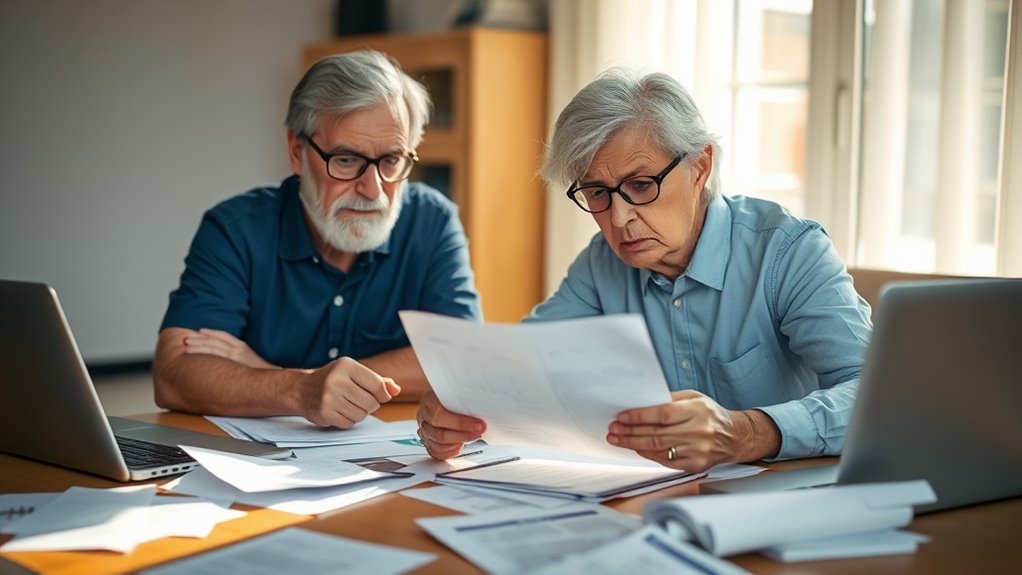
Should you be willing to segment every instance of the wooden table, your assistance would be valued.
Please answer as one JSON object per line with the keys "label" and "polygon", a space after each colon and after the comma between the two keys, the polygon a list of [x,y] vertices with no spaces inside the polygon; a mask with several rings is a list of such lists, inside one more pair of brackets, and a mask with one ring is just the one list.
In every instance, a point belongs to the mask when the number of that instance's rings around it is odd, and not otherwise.
{"label": "wooden table", "polygon": [[[479,569],[436,541],[414,523],[415,518],[452,515],[456,512],[397,494],[390,494],[314,518],[257,509],[247,517],[217,528],[208,540],[198,541],[172,538],[146,543],[127,556],[98,552],[34,553],[33,566],[39,570],[66,573],[126,572],[296,523],[307,529],[378,543],[435,553],[439,558],[415,572],[420,573],[480,573]],[[922,545],[916,554],[877,558],[782,564],[753,553],[728,558],[754,573],[785,573],[882,574],[999,573],[1022,572],[1022,497],[1010,500],[924,515],[915,519],[909,529],[930,536],[933,542]],[[62,491],[70,486],[111,487],[123,484],[0,453],[0,493]],[[698,495],[698,482],[668,488],[638,497],[608,502],[609,506],[625,512],[640,513],[645,502],[670,497]],[[185,414],[165,412],[135,418],[217,434],[223,433],[205,419]],[[413,419],[415,405],[397,404],[385,406],[376,414],[386,420]],[[766,466],[778,470],[817,464],[833,459],[773,463]],[[0,572],[17,571],[17,567],[0,558]]]}

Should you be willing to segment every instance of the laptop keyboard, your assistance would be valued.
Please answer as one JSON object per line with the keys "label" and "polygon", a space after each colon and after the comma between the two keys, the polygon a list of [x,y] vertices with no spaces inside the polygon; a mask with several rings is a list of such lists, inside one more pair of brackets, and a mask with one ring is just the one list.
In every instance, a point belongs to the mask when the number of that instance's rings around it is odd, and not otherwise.
{"label": "laptop keyboard", "polygon": [[179,448],[125,437],[116,436],[116,440],[126,463],[129,468],[142,468],[159,467],[178,464],[194,463],[194,460]]}

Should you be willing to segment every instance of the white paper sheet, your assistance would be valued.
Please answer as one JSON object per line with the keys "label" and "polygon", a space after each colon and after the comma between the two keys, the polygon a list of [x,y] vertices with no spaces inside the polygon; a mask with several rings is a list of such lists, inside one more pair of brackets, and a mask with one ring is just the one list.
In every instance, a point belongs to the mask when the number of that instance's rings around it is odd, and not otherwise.
{"label": "white paper sheet", "polygon": [[139,532],[139,542],[168,537],[207,538],[217,524],[245,516],[246,512],[227,508],[202,498],[187,496],[161,496],[153,499],[151,507],[132,509],[131,513],[140,513],[143,517],[144,529]]}
{"label": "white paper sheet", "polygon": [[655,526],[647,526],[619,540],[596,548],[588,552],[575,555],[531,573],[531,575],[617,575],[625,573],[650,573],[680,575],[741,575],[749,573],[738,566],[709,554],[695,546],[676,540]]}
{"label": "white paper sheet", "polygon": [[907,554],[916,552],[918,545],[929,541],[929,537],[911,532],[891,529],[876,531],[780,545],[765,549],[760,552],[769,558],[782,562],[794,562]]}
{"label": "white paper sheet", "polygon": [[417,423],[413,420],[386,422],[370,415],[354,427],[347,430],[317,425],[300,416],[288,416],[261,418],[252,418],[209,416],[205,417],[233,437],[266,443],[272,443],[280,447],[311,447],[327,445],[340,445],[416,438]]}
{"label": "white paper sheet", "polygon": [[574,504],[572,500],[560,498],[505,491],[456,487],[447,485],[402,491],[401,495],[405,496],[464,513],[473,514],[509,509],[521,509],[526,506],[542,509],[550,509]]}
{"label": "white paper sheet", "polygon": [[490,573],[513,573],[529,571],[558,560],[570,553],[583,552],[617,539],[642,526],[641,519],[603,506],[578,504],[551,510],[523,510],[490,512],[473,515],[416,519],[417,523],[433,536],[468,560]]}
{"label": "white paper sheet", "polygon": [[643,513],[647,521],[661,525],[674,536],[695,542],[718,557],[785,544],[900,527],[908,524],[913,516],[912,506],[936,501],[936,496],[927,481],[915,481],[833,486],[780,492],[731,494],[683,497],[652,502],[645,507]]}
{"label": "white paper sheet", "polygon": [[107,550],[125,553],[144,542],[165,537],[205,538],[218,523],[244,516],[246,512],[225,508],[206,500],[193,497],[154,497],[155,486],[134,486],[114,490],[102,490],[73,487],[63,497],[57,496],[40,519],[17,526],[18,536],[3,547],[4,551]]}
{"label": "white paper sheet", "polygon": [[305,457],[279,461],[189,446],[179,446],[209,472],[242,491],[250,493],[313,487],[323,487],[352,484],[360,482],[393,477],[389,474],[373,471],[352,463],[327,457]]}
{"label": "white paper sheet", "polygon": [[191,494],[214,500],[222,499],[235,501],[240,503],[303,515],[317,515],[325,513],[416,485],[425,481],[422,477],[403,477],[392,479],[384,479],[362,484],[253,493],[246,493],[222,481],[205,469],[200,467],[163,486],[176,493]]}
{"label": "white paper sheet", "polygon": [[441,461],[435,460],[428,456],[412,456],[389,458],[392,460],[403,464],[402,473],[411,473],[431,481],[439,474],[460,470],[497,465],[517,459],[516,456],[501,448],[496,448],[480,445],[477,449],[464,451],[457,457]]}
{"label": "white paper sheet", "polygon": [[71,550],[106,550],[122,552],[130,551],[138,544],[137,533],[145,528],[142,516],[128,512],[135,508],[148,507],[157,492],[155,486],[148,485],[111,489],[96,489],[80,487],[72,487],[52,500],[33,514],[24,516],[8,524],[7,531],[15,533],[16,537],[0,547],[4,551]]}
{"label": "white paper sheet", "polygon": [[405,456],[424,456],[428,453],[417,439],[415,440],[393,441],[378,441],[367,443],[297,448],[293,450],[295,457],[301,459],[312,457],[330,457],[341,460],[350,461],[368,459],[389,458]]}
{"label": "white paper sheet", "polygon": [[244,573],[248,575],[279,575],[283,573],[372,573],[378,575],[388,575],[406,572],[436,560],[434,554],[363,542],[297,528],[288,528],[223,548],[144,571],[148,575],[222,575],[226,573]]}
{"label": "white paper sheet", "polygon": [[132,507],[148,506],[156,493],[156,487],[151,485],[140,485],[108,489],[91,488],[74,486],[59,494],[33,513],[13,520],[9,523],[6,532],[26,535],[99,524],[114,518],[125,509]]}
{"label": "white paper sheet", "polygon": [[754,465],[736,464],[719,464],[707,471],[706,476],[707,480],[714,480],[733,479],[751,476],[764,472],[766,468]]}
{"label": "white paper sheet", "polygon": [[6,525],[10,522],[23,516],[30,515],[59,495],[59,493],[41,492],[43,493],[20,493],[0,494],[0,533],[6,533]]}
{"label": "white paper sheet", "polygon": [[404,311],[398,312],[420,363],[443,405],[454,412],[475,416],[488,422],[483,439],[492,445],[506,444],[552,446],[568,451],[627,458],[639,458],[632,451],[610,445],[604,440],[610,424],[622,410],[671,402],[668,387],[655,354],[643,319],[637,315],[611,315],[573,320],[527,324],[485,324],[422,312]]}

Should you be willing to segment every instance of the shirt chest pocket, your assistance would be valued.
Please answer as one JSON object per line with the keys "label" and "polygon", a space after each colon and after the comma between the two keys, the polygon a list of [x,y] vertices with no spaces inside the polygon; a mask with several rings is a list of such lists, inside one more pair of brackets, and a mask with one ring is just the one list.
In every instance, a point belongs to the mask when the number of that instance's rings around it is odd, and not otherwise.
{"label": "shirt chest pocket", "polygon": [[774,362],[768,346],[762,343],[758,343],[736,358],[726,361],[714,357],[710,357],[710,374],[716,394],[716,401],[726,408],[733,409],[745,409],[770,405],[777,403],[784,388],[783,383],[780,379],[779,370]]}

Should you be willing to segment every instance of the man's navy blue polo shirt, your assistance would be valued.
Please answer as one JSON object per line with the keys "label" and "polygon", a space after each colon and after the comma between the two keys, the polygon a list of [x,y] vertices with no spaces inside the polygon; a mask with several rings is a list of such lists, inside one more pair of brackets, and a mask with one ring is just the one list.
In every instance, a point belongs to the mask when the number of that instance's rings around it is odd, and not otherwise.
{"label": "man's navy blue polo shirt", "polygon": [[437,191],[420,183],[409,183],[403,192],[401,213],[387,242],[373,251],[360,254],[348,273],[343,273],[322,259],[314,248],[299,196],[298,176],[290,176],[277,187],[258,188],[225,201],[206,212],[190,247],[179,288],[170,294],[170,303],[161,327],[210,328],[226,331],[246,342],[253,351],[271,363],[288,368],[317,368],[342,355],[359,359],[410,345],[396,312],[407,309],[428,311],[457,317],[481,319],[482,313],[470,266],[467,241],[454,204]]}

